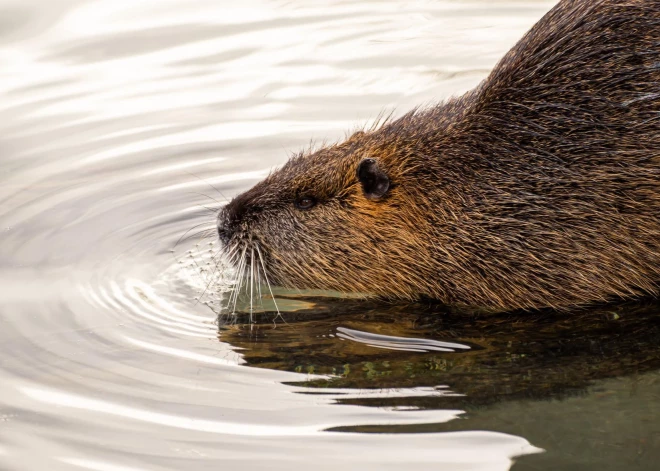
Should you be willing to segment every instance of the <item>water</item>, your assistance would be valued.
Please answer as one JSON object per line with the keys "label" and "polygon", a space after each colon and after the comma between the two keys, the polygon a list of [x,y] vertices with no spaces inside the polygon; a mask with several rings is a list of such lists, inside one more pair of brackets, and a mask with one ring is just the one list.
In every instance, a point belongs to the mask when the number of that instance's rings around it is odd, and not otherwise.
{"label": "water", "polygon": [[1,1],[0,6],[0,303],[0,469],[131,471],[231,469],[318,469],[585,470],[656,469],[660,458],[660,309],[654,304],[615,305],[574,314],[480,316],[474,313],[448,313],[429,305],[390,306],[276,290],[281,318],[265,293],[253,314],[217,317],[218,304],[227,300],[225,273],[209,271],[207,263],[216,250],[212,237],[184,237],[213,226],[213,213],[226,199],[252,184],[311,140],[335,140],[385,111],[400,112],[468,90],[481,80],[499,57],[551,6],[552,2],[363,1],[305,2],[129,1]]}

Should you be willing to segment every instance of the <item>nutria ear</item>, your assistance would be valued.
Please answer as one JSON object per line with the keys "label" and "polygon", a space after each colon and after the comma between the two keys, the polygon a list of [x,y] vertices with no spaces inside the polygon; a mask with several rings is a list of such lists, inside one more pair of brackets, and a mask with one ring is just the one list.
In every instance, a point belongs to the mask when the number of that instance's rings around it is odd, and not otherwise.
{"label": "nutria ear", "polygon": [[365,158],[360,163],[357,172],[357,176],[362,185],[363,192],[366,198],[372,200],[376,200],[382,198],[388,191],[390,184],[387,174],[380,169],[376,160],[369,158]]}

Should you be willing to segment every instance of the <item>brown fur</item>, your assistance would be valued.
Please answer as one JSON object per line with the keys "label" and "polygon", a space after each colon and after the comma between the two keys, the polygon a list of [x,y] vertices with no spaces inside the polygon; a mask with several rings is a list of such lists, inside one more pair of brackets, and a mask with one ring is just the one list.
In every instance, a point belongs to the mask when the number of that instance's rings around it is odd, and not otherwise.
{"label": "brown fur", "polygon": [[[293,159],[250,190],[235,198],[220,214],[221,234],[230,248],[248,253],[258,243],[271,281],[286,286],[362,292],[390,298],[412,299],[425,296],[450,304],[476,305],[501,309],[551,307],[559,308],[648,293],[658,295],[660,274],[660,0],[563,0],[532,28],[475,90],[441,105],[411,112],[376,129],[355,134],[346,141]],[[385,197],[375,201],[365,198],[355,172],[362,158],[375,158],[392,183]],[[295,198],[308,195],[317,199],[317,205],[305,211],[295,207]]]}

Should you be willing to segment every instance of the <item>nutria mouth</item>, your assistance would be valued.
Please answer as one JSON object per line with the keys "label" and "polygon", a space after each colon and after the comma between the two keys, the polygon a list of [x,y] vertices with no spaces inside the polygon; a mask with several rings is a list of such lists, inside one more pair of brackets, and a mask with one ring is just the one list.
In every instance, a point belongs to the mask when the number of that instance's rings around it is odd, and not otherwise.
{"label": "nutria mouth", "polygon": [[434,298],[444,303],[501,309],[560,308],[660,292],[660,267],[660,46],[660,0],[562,0],[523,37],[475,90],[436,106],[415,110],[399,118],[356,133],[344,142],[296,157],[249,190],[237,196],[219,213],[218,234],[241,271],[257,263],[257,272],[280,286],[359,292],[391,299]]}

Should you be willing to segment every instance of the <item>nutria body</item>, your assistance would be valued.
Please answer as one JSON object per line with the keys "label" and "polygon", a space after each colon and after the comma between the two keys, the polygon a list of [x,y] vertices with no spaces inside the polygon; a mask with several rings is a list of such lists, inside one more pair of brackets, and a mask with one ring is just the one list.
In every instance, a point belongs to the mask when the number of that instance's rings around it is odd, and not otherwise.
{"label": "nutria body", "polygon": [[481,85],[467,94],[431,108],[415,110],[376,129],[355,133],[345,142],[294,158],[248,191],[236,197],[219,214],[219,234],[237,260],[243,253],[265,271],[271,282],[290,287],[327,289],[368,293],[389,298],[431,297],[447,304],[477,305],[501,309],[549,307],[559,308],[659,292],[660,272],[660,0],[562,0],[510,50]]}

